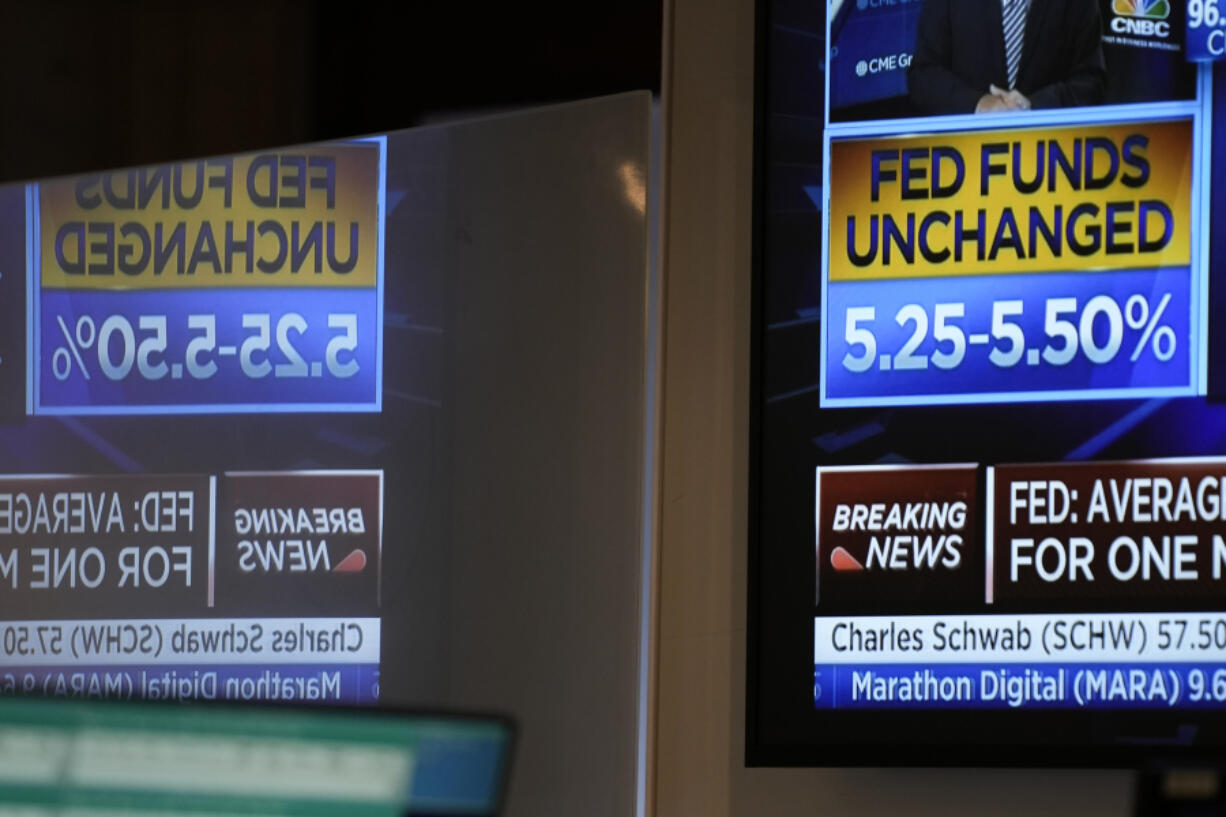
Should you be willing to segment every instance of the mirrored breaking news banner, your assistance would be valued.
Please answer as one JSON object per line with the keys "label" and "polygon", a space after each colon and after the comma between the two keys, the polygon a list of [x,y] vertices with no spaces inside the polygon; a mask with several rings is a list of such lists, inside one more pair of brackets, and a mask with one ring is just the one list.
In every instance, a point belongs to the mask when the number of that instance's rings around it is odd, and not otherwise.
{"label": "mirrored breaking news banner", "polygon": [[340,471],[199,475],[45,476],[0,477],[0,692],[85,697],[299,701],[370,704],[378,699],[380,640],[379,582],[382,536],[382,473]]}

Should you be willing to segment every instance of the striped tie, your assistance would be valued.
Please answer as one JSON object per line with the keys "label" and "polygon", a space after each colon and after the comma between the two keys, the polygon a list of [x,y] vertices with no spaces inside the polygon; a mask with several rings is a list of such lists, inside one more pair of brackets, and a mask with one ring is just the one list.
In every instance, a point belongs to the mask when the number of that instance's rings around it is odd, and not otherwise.
{"label": "striped tie", "polygon": [[1014,88],[1016,81],[1022,50],[1025,27],[1025,20],[1027,8],[1027,0],[1005,0],[1003,12],[1003,29],[1008,81],[1010,89]]}

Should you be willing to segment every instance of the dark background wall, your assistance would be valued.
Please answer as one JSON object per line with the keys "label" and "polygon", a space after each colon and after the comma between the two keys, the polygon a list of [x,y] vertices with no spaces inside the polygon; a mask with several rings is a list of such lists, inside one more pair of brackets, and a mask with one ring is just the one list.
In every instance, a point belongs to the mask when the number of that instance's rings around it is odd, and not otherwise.
{"label": "dark background wall", "polygon": [[662,0],[623,0],[602,4],[423,3],[303,2],[192,2],[48,0],[38,3],[6,3],[0,19],[0,182],[405,128],[446,112],[548,103],[636,89],[660,90]]}

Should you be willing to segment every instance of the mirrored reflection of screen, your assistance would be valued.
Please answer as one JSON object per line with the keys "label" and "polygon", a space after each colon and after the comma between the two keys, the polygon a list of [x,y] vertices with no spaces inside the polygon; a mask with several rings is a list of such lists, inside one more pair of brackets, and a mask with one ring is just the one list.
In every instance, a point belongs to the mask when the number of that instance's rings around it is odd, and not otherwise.
{"label": "mirrored reflection of screen", "polygon": [[[1226,612],[1220,592],[1226,571],[1226,417],[1221,406],[1221,215],[1222,74],[1194,44],[1205,12],[1184,2],[1115,0],[835,0],[829,4],[770,2],[764,47],[769,67],[762,161],[770,179],[763,208],[757,411],[754,617],[758,659],[751,671],[751,730],[767,758],[830,759],[829,747],[885,747],[877,732],[892,717],[890,752],[914,762],[916,746],[939,747],[957,757],[1018,758],[1018,746],[1097,747],[1080,762],[1134,760],[1147,748],[1223,744],[1217,712],[1226,700]],[[1050,759],[1079,762],[1068,750]]]}
{"label": "mirrored reflection of screen", "polygon": [[[374,703],[379,697],[384,526],[383,353],[387,139],[380,137],[90,174],[0,188],[0,380],[4,383],[0,438],[0,692],[83,697]],[[344,417],[369,416],[362,434]]]}
{"label": "mirrored reflection of screen", "polygon": [[[0,187],[0,693],[77,698],[491,709],[536,723],[524,755],[552,759],[559,744],[594,740],[618,769],[604,788],[617,801],[632,773],[635,698],[600,690],[633,689],[639,619],[637,582],[586,604],[568,590],[599,553],[636,576],[639,491],[631,478],[618,491],[573,492],[575,472],[640,472],[649,221],[642,194],[650,162],[650,94],[634,92],[537,110],[313,145],[270,148]],[[569,659],[589,646],[592,689],[612,701],[595,711],[583,699],[556,695],[574,682]],[[615,445],[597,452],[573,441],[593,439],[594,428]],[[598,303],[607,320],[593,322],[578,303]],[[547,763],[524,763],[529,777],[550,775]]]}

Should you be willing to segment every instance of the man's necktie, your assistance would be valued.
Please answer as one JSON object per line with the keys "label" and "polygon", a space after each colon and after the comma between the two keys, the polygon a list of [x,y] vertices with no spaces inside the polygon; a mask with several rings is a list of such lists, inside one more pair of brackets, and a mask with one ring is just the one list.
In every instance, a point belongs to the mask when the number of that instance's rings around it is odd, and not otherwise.
{"label": "man's necktie", "polygon": [[1006,0],[1003,11],[1003,27],[1007,74],[1010,89],[1014,88],[1016,81],[1022,51],[1027,7],[1027,0]]}

